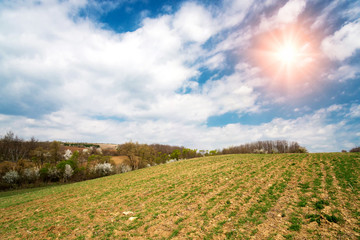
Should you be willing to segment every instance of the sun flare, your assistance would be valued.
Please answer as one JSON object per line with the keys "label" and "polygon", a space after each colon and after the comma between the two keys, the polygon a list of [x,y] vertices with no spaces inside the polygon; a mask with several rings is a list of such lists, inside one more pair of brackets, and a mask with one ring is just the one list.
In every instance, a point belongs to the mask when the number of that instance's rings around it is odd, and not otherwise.
{"label": "sun flare", "polygon": [[298,49],[292,44],[287,44],[283,46],[275,51],[275,55],[280,62],[287,65],[295,63],[299,54]]}
{"label": "sun flare", "polygon": [[315,71],[315,66],[318,65],[317,58],[318,54],[314,47],[316,43],[316,38],[313,36],[311,37],[307,35],[305,30],[297,26],[290,26],[292,27],[278,29],[268,32],[260,34],[254,39],[254,45],[252,50],[252,56],[257,66],[261,68],[264,74],[274,80],[280,84],[286,82],[290,84],[310,81]]}

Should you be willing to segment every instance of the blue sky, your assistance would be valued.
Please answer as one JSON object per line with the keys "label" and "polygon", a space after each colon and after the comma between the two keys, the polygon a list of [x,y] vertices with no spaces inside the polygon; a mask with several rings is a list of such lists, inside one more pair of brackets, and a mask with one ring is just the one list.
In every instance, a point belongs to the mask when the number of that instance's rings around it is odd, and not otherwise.
{"label": "blue sky", "polygon": [[320,1],[291,0],[287,1],[265,0],[183,1],[125,0],[107,1],[85,0],[2,0],[0,6],[0,136],[10,130],[25,138],[36,137],[43,140],[80,141],[92,142],[119,143],[131,141],[177,145],[200,149],[216,149],[261,140],[284,139],[298,142],[312,152],[322,152],[347,150],[360,144],[360,2],[344,0]]}

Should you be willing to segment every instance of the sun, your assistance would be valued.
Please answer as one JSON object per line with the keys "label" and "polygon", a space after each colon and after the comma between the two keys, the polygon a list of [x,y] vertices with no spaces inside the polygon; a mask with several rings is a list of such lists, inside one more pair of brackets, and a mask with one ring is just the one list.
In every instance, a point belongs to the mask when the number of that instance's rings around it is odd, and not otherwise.
{"label": "sun", "polygon": [[316,42],[315,37],[306,34],[307,31],[297,26],[284,27],[286,28],[277,29],[257,35],[254,39],[251,51],[251,56],[255,63],[262,71],[265,76],[273,80],[273,83],[296,85],[302,82],[310,81],[313,76],[318,54],[314,47]]}
{"label": "sun", "polygon": [[283,46],[276,50],[275,50],[274,54],[278,61],[285,65],[290,65],[295,63],[300,54],[297,48],[294,44],[288,43]]}

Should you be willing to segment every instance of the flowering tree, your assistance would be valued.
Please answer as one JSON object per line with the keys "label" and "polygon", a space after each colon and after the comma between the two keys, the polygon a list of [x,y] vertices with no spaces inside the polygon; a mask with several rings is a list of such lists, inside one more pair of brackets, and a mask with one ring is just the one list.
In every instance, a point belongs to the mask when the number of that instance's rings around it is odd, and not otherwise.
{"label": "flowering tree", "polygon": [[70,159],[72,155],[72,151],[69,149],[68,149],[64,152],[66,153],[62,156],[66,159],[64,160],[69,160]]}
{"label": "flowering tree", "polygon": [[73,175],[74,171],[70,165],[68,164],[65,165],[64,178],[65,180],[69,179]]}
{"label": "flowering tree", "polygon": [[6,183],[13,184],[17,183],[19,181],[20,177],[17,171],[12,170],[8,172],[3,176],[3,179]]}
{"label": "flowering tree", "polygon": [[24,169],[23,173],[23,177],[26,181],[30,182],[37,181],[35,180],[39,179],[40,175],[39,168],[35,167],[33,168],[28,168]]}
{"label": "flowering tree", "polygon": [[95,164],[94,171],[95,172],[100,175],[103,176],[110,175],[113,171],[113,166],[109,163],[100,163],[96,165]]}

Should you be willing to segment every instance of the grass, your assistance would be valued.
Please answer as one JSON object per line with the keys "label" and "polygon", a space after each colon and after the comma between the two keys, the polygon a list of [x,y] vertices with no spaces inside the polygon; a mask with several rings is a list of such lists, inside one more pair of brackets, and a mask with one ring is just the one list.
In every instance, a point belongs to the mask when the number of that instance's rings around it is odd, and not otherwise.
{"label": "grass", "polygon": [[302,222],[301,218],[298,217],[294,215],[290,218],[289,222],[291,223],[291,224],[288,229],[292,231],[299,231],[301,228]]}
{"label": "grass", "polygon": [[326,200],[320,200],[316,202],[315,201],[314,207],[315,209],[320,210],[324,209],[326,205],[327,207],[329,204],[330,203]]}
{"label": "grass", "polygon": [[[251,239],[311,239],[315,236],[326,239],[331,238],[359,239],[360,214],[358,210],[360,203],[359,195],[360,155],[355,153],[328,153],[324,154],[243,155],[232,155],[209,157],[187,160],[93,180],[71,184],[4,192],[0,192],[0,239],[91,239]],[[124,215],[124,211],[132,211],[132,215]],[[129,217],[137,217],[132,222]],[[327,223],[330,227],[323,228]]]}

